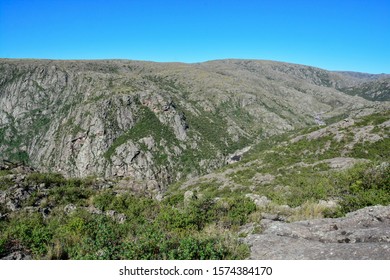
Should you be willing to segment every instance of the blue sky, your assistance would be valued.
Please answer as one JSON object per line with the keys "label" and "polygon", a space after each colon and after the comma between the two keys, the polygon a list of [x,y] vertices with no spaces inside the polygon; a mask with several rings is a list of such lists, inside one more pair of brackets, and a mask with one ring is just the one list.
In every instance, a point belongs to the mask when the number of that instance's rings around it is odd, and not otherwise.
{"label": "blue sky", "polygon": [[347,70],[374,73],[390,73],[390,0],[296,0],[292,1],[270,0],[226,0],[222,1],[214,0],[127,0],[0,0],[0,57],[5,58],[93,59],[114,58],[160,61],[202,62],[208,60],[227,58],[266,59],[310,65],[332,70]]}

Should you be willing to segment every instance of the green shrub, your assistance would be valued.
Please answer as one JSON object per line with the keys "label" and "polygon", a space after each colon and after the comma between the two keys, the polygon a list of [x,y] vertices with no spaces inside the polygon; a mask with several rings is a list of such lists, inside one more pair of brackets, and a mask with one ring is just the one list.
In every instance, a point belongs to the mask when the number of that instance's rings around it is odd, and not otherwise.
{"label": "green shrub", "polygon": [[11,174],[13,173],[9,170],[5,169],[6,170],[0,170],[0,177]]}
{"label": "green shrub", "polygon": [[246,223],[250,214],[256,210],[256,206],[249,198],[243,197],[237,197],[239,198],[235,198],[229,199],[227,200],[229,207],[228,213],[227,215],[229,219],[230,224],[233,226],[240,226]]}
{"label": "green shrub", "polygon": [[37,173],[32,173],[27,176],[27,181],[34,184],[38,184],[43,183],[49,186],[56,185],[64,184],[66,181],[66,180],[63,176],[63,175],[56,173],[41,173],[35,172]]}
{"label": "green shrub", "polygon": [[240,170],[236,172],[232,173],[229,174],[229,176],[233,182],[246,186],[248,186],[252,184],[251,180],[255,175],[257,173],[256,170],[250,169],[243,169],[245,170]]}
{"label": "green shrub", "polygon": [[353,211],[367,206],[378,205],[390,205],[390,165],[387,163],[379,165],[359,165],[343,174],[341,180],[346,180],[350,182],[344,185],[341,191],[342,195],[342,199],[340,203],[341,211],[345,213]]}
{"label": "green shrub", "polygon": [[0,190],[6,190],[14,185],[14,183],[10,178],[0,177]]}
{"label": "green shrub", "polygon": [[371,142],[356,143],[350,153],[350,157],[351,156],[359,158],[365,158],[374,160],[379,161],[389,161],[390,159],[390,138],[385,138],[375,142],[371,143]]}
{"label": "green shrub", "polygon": [[230,253],[228,249],[223,243],[221,239],[215,238],[203,238],[187,237],[180,240],[176,249],[174,249],[170,255],[169,254],[170,259],[185,260],[212,260],[225,259]]}
{"label": "green shrub", "polygon": [[10,235],[15,239],[20,240],[23,245],[27,248],[35,255],[39,257],[44,255],[47,251],[47,246],[51,239],[53,234],[49,229],[44,223],[41,214],[31,214],[31,215],[23,217],[19,220],[13,222],[9,231]]}
{"label": "green shrub", "polygon": [[95,196],[93,200],[93,203],[95,207],[102,211],[104,211],[109,209],[112,207],[110,207],[112,202],[115,198],[115,196],[111,191],[107,191],[105,192],[104,192]]}
{"label": "green shrub", "polygon": [[377,125],[389,120],[390,115],[388,110],[387,112],[381,112],[377,113],[362,117],[362,118],[357,121],[358,125],[360,126],[373,125]]}
{"label": "green shrub", "polygon": [[0,238],[0,256],[1,256],[6,252],[6,248],[5,247],[7,242],[7,238],[1,235]]}
{"label": "green shrub", "polygon": [[83,185],[79,179],[70,179],[64,181],[58,186],[52,187],[49,192],[49,198],[52,203],[55,204],[65,205],[70,203],[78,205],[82,205],[87,198],[92,194],[92,190],[89,189]]}
{"label": "green shrub", "polygon": [[[245,246],[236,245],[236,241],[227,241],[223,236],[197,235],[189,235],[181,237],[171,233],[162,231],[156,223],[154,226],[146,226],[139,231],[131,241],[128,241],[123,244],[121,257],[127,259],[143,259],[147,260],[154,259],[175,259],[184,260],[207,259],[242,259],[248,256],[249,249]],[[234,250],[238,248],[240,250]]]}
{"label": "green shrub", "polygon": [[197,209],[193,208],[187,211],[178,210],[168,206],[169,207],[163,207],[160,212],[155,221],[159,226],[168,231],[180,232],[180,230],[195,230],[200,229],[204,226],[199,220]]}
{"label": "green shrub", "polygon": [[69,257],[79,259],[117,259],[118,257],[119,247],[121,243],[120,232],[120,228],[109,218],[105,216],[99,215],[97,216],[92,216],[91,220],[85,225],[83,225],[84,229],[83,230],[85,233],[77,250],[74,254]]}

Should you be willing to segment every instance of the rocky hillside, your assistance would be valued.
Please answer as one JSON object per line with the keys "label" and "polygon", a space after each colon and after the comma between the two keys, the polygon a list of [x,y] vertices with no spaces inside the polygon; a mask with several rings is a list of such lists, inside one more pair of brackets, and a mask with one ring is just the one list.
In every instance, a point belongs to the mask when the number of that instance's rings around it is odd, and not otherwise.
{"label": "rocky hillside", "polygon": [[[272,135],[318,123],[331,123],[348,116],[357,116],[371,113],[389,106],[386,102],[374,102],[355,95],[346,94],[344,89],[365,87],[367,82],[366,76],[330,72],[312,67],[267,61],[239,60],[223,60],[194,64],[145,62],[120,60],[83,61],[22,60],[0,59],[0,159],[24,162],[43,171],[58,172],[66,176],[84,177],[88,176],[121,177],[137,182],[143,181],[156,187],[165,188],[169,183],[209,172],[224,165],[228,156],[235,151],[250,145]],[[381,91],[380,98],[367,98],[374,100],[387,100],[388,93]],[[370,75],[370,82],[374,83],[378,77]]]}
{"label": "rocky hillside", "polygon": [[[251,259],[389,259],[389,229],[390,181],[390,110],[356,119],[347,119],[322,128],[310,128],[273,137],[256,145],[241,156],[241,160],[212,173],[177,184],[171,187],[169,191],[173,197],[177,192],[184,192],[186,197],[203,196],[217,197],[222,200],[240,193],[257,205],[256,214],[251,214],[250,222],[239,228],[242,241],[251,245]],[[387,207],[369,207],[374,205],[383,205]]]}
{"label": "rocky hillside", "polygon": [[327,126],[305,128],[272,136],[233,156],[229,164],[208,174],[177,182],[157,191],[143,182],[132,182],[129,178],[111,177],[66,178],[59,173],[42,173],[30,167],[5,161],[0,166],[0,258],[9,259],[245,259],[389,259],[390,151],[390,110],[361,117],[346,119]]}
{"label": "rocky hillside", "polygon": [[360,96],[368,100],[379,101],[390,101],[390,77],[383,78],[373,81],[369,81],[364,83],[357,86],[353,86],[340,89],[349,95]]}

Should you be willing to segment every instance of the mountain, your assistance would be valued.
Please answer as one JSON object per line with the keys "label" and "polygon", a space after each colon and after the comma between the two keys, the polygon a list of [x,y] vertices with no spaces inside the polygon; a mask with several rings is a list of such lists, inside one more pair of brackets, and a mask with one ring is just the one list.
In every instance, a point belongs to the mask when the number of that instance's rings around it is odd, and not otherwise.
{"label": "mountain", "polygon": [[1,158],[13,161],[22,161],[43,171],[58,172],[68,177],[102,176],[127,178],[134,183],[144,181],[146,187],[164,189],[171,183],[209,172],[224,165],[231,154],[273,135],[316,124],[331,123],[349,116],[360,116],[389,108],[389,102],[376,102],[372,100],[388,100],[388,92],[382,90],[379,97],[368,98],[364,95],[347,94],[350,88],[360,90],[376,82],[375,78],[327,71],[312,67],[278,62],[250,60],[222,60],[191,64],[177,63],[161,63],[120,60],[75,61],[0,59],[0,148]]}

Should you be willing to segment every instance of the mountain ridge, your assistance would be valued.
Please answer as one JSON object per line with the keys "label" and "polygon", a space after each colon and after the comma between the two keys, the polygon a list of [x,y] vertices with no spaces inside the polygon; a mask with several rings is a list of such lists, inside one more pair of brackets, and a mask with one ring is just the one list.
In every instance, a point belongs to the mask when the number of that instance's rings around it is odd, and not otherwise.
{"label": "mountain ridge", "polygon": [[296,65],[297,66],[310,67],[323,70],[330,72],[339,73],[343,75],[351,76],[364,79],[375,79],[389,76],[389,73],[371,73],[363,71],[355,70],[333,70],[325,68],[319,66],[309,65],[296,62],[291,62],[275,60],[263,59],[239,58],[225,58],[213,59],[201,61],[188,62],[180,61],[163,61],[145,60],[122,58],[99,58],[77,59],[71,59],[67,58],[63,59],[53,58],[8,58],[4,57],[0,59],[0,60],[9,61],[49,61],[53,62],[57,61],[70,62],[105,62],[109,61],[128,62],[152,63],[161,64],[179,64],[194,65],[206,63],[210,62],[231,61],[247,61],[270,62],[284,64]]}

